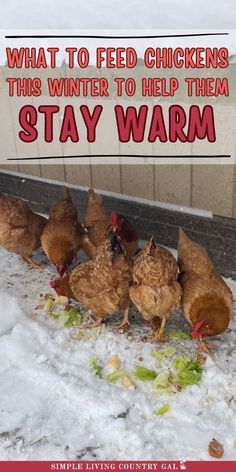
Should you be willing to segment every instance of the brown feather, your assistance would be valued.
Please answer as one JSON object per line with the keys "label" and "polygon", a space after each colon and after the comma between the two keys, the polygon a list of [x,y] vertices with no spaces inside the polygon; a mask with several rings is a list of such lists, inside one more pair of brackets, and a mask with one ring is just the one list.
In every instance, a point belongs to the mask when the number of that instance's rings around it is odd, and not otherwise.
{"label": "brown feather", "polygon": [[[97,251],[106,239],[108,232],[111,227],[111,218],[107,213],[103,205],[103,201],[101,195],[95,193],[94,189],[91,188],[88,192],[88,203],[84,220],[85,225],[87,232],[88,239],[85,238],[83,242],[83,249],[88,256],[92,258],[99,252]],[[135,229],[123,215],[117,215],[122,221],[122,226],[121,231],[117,230],[117,232],[122,242],[122,244],[127,254],[131,257],[135,254],[138,246],[138,237]]]}
{"label": "brown feather", "polygon": [[136,230],[134,227],[123,215],[113,212],[115,215],[117,223],[117,226],[116,231],[121,240],[125,250],[127,254],[131,257],[133,257],[136,252],[138,248],[138,235]]}
{"label": "brown feather", "polygon": [[178,269],[176,260],[168,250],[161,246],[157,245],[153,237],[152,237],[149,242],[138,255],[135,260],[133,270],[133,280],[136,284],[129,289],[131,299],[138,309],[146,321],[153,323],[157,317],[163,320],[163,324],[161,330],[163,334],[165,323],[168,319],[175,308],[179,305],[181,297],[181,288],[177,280]]}
{"label": "brown feather", "polygon": [[233,298],[231,290],[224,281],[222,277],[218,274],[209,258],[205,249],[198,244],[191,241],[182,230],[180,230],[179,249],[179,263],[182,270],[179,278],[183,291],[182,302],[182,307],[184,315],[193,328],[198,321],[203,321],[203,327],[207,329],[208,336],[213,336],[224,332],[227,328],[232,317],[233,305]]}
{"label": "brown feather", "polygon": [[29,208],[26,202],[19,198],[1,194],[0,197],[0,245],[10,251],[19,254],[25,258],[31,258],[32,252],[40,247],[40,236],[48,220],[42,216],[35,213]]}
{"label": "brown feather", "polygon": [[129,295],[129,287],[131,283],[132,273],[132,261],[124,254],[113,254],[110,241],[106,240],[102,245],[97,256],[92,260],[81,264],[71,272],[69,279],[69,285],[75,299],[81,303],[89,310],[98,317],[104,318],[113,313],[124,310],[132,304]]}
{"label": "brown feather", "polygon": [[186,235],[184,231],[180,227],[179,232],[178,255],[178,261],[180,272],[194,272],[202,275],[206,274],[213,269],[213,265],[205,249],[200,245],[194,242]]}
{"label": "brown feather", "polygon": [[77,212],[74,206],[68,189],[65,189],[66,196],[50,208],[48,222],[41,236],[41,241],[43,249],[49,260],[56,266],[64,267],[65,268],[72,263],[77,251],[80,247],[84,231],[80,223],[77,218]]}
{"label": "brown feather", "polygon": [[52,286],[58,294],[59,295],[63,295],[69,298],[75,299],[75,297],[70,287],[69,283],[70,273],[62,278],[58,279],[52,281]]}
{"label": "brown feather", "polygon": [[177,308],[180,303],[181,295],[182,292],[179,284],[176,280],[168,285],[162,285],[159,287],[155,287],[144,285],[135,285],[131,287],[129,291],[131,299],[138,309],[146,321],[151,321],[157,317],[160,318],[166,317],[168,319],[173,311]]}
{"label": "brown feather", "polygon": [[[103,203],[101,195],[95,193],[94,189],[90,189],[88,192],[88,203],[84,220],[85,225],[88,233],[88,237],[92,244],[95,248],[99,248],[106,238],[110,225],[110,219],[106,212],[105,208],[103,207]],[[93,249],[89,248],[89,245],[85,245],[83,249],[90,257],[94,257],[94,253]]]}
{"label": "brown feather", "polygon": [[177,263],[174,257],[168,250],[161,246],[156,244],[152,237],[151,240],[137,256],[134,262],[133,277],[134,282],[138,284],[142,283],[146,285],[159,286],[163,284],[167,284],[177,279],[178,268]]}

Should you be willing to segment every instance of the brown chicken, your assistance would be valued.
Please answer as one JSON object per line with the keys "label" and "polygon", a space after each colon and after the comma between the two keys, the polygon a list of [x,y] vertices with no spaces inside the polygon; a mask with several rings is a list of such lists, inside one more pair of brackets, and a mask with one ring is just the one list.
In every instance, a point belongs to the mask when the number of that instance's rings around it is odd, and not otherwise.
{"label": "brown chicken", "polygon": [[52,206],[49,212],[49,219],[41,236],[41,241],[42,247],[49,260],[54,264],[61,278],[64,273],[72,262],[76,255],[77,251],[80,247],[84,231],[77,218],[77,211],[73,204],[71,196],[68,189],[64,187],[65,194],[65,198],[61,200]]}
{"label": "brown chicken", "polygon": [[97,256],[93,259],[87,262],[81,264],[73,270],[71,274],[61,279],[51,281],[51,286],[55,289],[58,294],[67,296],[78,301],[87,308],[97,320],[91,326],[96,326],[102,323],[108,316],[117,312],[124,311],[124,319],[119,328],[126,324],[128,317],[128,313],[131,302],[129,295],[129,289],[132,279],[132,261],[125,253],[122,246],[119,241],[116,234],[110,231],[106,240],[101,246]]}
{"label": "brown chicken", "polygon": [[110,219],[103,205],[103,201],[100,195],[95,193],[94,189],[91,188],[88,192],[88,203],[84,220],[85,228],[87,232],[87,236],[84,237],[82,245],[85,252],[91,258],[95,257],[98,251],[97,250],[106,239],[108,231],[110,227]]}
{"label": "brown chicken", "polygon": [[107,213],[103,205],[103,201],[101,196],[95,193],[94,189],[90,189],[88,192],[88,204],[84,220],[87,235],[83,239],[83,248],[86,254],[91,258],[95,257],[102,243],[106,240],[107,234],[110,228],[116,231],[122,242],[122,244],[127,254],[132,257],[136,251],[138,246],[138,238],[136,230],[134,228],[125,217],[112,211],[111,218]]}
{"label": "brown chicken", "polygon": [[215,269],[204,248],[200,245],[190,240],[180,227],[179,233],[178,256],[179,267],[181,272],[179,278],[183,291],[182,302],[182,307],[185,318],[193,328],[192,334],[192,338],[201,340],[200,350],[204,350],[210,354],[209,349],[213,346],[209,346],[202,341],[205,336],[213,336],[224,332],[227,328],[232,317],[233,305],[233,297],[230,289]]}
{"label": "brown chicken", "polygon": [[163,247],[156,244],[153,236],[150,241],[137,256],[134,263],[133,272],[133,280],[134,284],[129,291],[131,299],[141,313],[143,318],[150,324],[153,329],[157,327],[157,323],[161,320],[160,331],[149,339],[156,340],[165,341],[164,331],[166,323],[174,309],[179,305],[181,297],[181,288],[177,280],[178,268],[176,260],[168,250]]}
{"label": "brown chicken", "polygon": [[32,253],[39,248],[41,244],[40,239],[41,234],[47,222],[47,219],[37,214],[30,210],[26,202],[19,198],[1,194],[0,197],[0,245],[9,251],[17,253],[25,260],[30,263],[30,266],[34,268],[40,267],[41,266],[32,260]]}
{"label": "brown chicken", "polygon": [[137,232],[133,226],[124,216],[113,211],[111,214],[111,225],[113,229],[117,233],[121,240],[123,245],[126,252],[130,257],[134,256],[138,248],[138,236]]}

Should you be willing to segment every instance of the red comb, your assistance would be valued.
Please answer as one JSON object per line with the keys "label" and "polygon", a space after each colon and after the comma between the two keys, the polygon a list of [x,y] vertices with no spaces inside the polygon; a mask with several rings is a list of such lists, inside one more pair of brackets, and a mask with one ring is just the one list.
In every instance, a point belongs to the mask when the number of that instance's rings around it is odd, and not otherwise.
{"label": "red comb", "polygon": [[204,322],[203,320],[200,321],[195,324],[195,325],[193,330],[191,334],[193,340],[197,338],[202,338],[207,334],[207,330],[203,330],[201,333],[200,330]]}
{"label": "red comb", "polygon": [[116,225],[117,223],[117,215],[115,211],[112,211],[111,216],[111,223],[112,225]]}
{"label": "red comb", "polygon": [[50,283],[51,288],[55,289],[56,287],[56,282],[53,278],[52,280],[51,278]]}

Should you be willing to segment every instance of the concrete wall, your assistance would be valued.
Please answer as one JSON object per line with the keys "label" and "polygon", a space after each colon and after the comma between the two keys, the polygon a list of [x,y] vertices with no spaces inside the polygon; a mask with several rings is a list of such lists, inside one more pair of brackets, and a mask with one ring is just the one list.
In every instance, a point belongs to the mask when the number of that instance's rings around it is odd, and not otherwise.
{"label": "concrete wall", "polygon": [[30,174],[72,183],[125,194],[155,200],[209,210],[218,215],[236,218],[235,170],[233,166],[215,166],[211,165],[195,166],[167,166],[163,165],[159,166],[107,165],[75,165],[71,166],[61,165],[20,165],[14,166],[0,166],[8,169]]}

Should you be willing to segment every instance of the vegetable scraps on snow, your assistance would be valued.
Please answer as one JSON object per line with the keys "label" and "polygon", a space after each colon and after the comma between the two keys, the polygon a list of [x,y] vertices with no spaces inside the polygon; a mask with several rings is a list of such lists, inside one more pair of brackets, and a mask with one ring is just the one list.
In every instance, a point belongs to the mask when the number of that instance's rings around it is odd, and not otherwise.
{"label": "vegetable scraps on snow", "polygon": [[[90,366],[95,374],[106,381],[111,384],[121,383],[125,388],[138,388],[132,377],[141,382],[150,382],[152,386],[152,395],[155,397],[159,396],[163,394],[173,395],[185,388],[191,385],[197,384],[200,382],[202,375],[202,366],[197,362],[184,355],[179,356],[172,361],[172,370],[171,368],[163,370],[159,373],[154,370],[151,370],[141,365],[136,365],[135,369],[130,375],[123,367],[121,361],[118,355],[114,355],[107,363],[104,367],[98,359],[94,358],[90,359]],[[159,351],[153,351],[153,356],[159,360],[166,357],[170,357],[175,354],[176,350],[170,346]],[[166,404],[161,407],[154,410],[154,414],[158,416],[162,416],[170,410],[170,404]],[[106,374],[107,369],[110,371]]]}
{"label": "vegetable scraps on snow", "polygon": [[[170,367],[159,372],[148,368],[142,365],[136,365],[134,370],[131,374],[125,370],[118,355],[113,355],[104,367],[99,359],[95,357],[90,359],[89,366],[96,376],[102,380],[104,380],[110,384],[114,384],[118,383],[124,387],[130,389],[135,389],[137,386],[133,378],[141,382],[150,382],[152,386],[152,396],[157,397],[164,394],[173,395],[189,386],[197,384],[201,381],[203,368],[199,361],[191,360],[187,355],[181,355],[173,360]],[[53,296],[49,294],[42,296],[44,302],[43,308],[49,316],[59,321],[65,328],[78,327],[81,323],[81,315],[75,306],[69,305],[68,298],[63,296]],[[152,356],[156,359],[158,368],[163,362],[176,354],[176,349],[172,346],[169,346],[152,352]],[[169,333],[169,337],[184,340],[190,338],[187,334],[181,331],[173,331]],[[171,409],[168,403],[154,410],[154,415],[161,416],[167,413]]]}
{"label": "vegetable scraps on snow", "polygon": [[68,298],[64,296],[60,296],[56,295],[55,297],[49,294],[45,295],[41,297],[44,303],[43,306],[44,311],[51,317],[59,321],[65,328],[78,327],[81,323],[81,315],[77,309],[73,306],[69,304]]}

